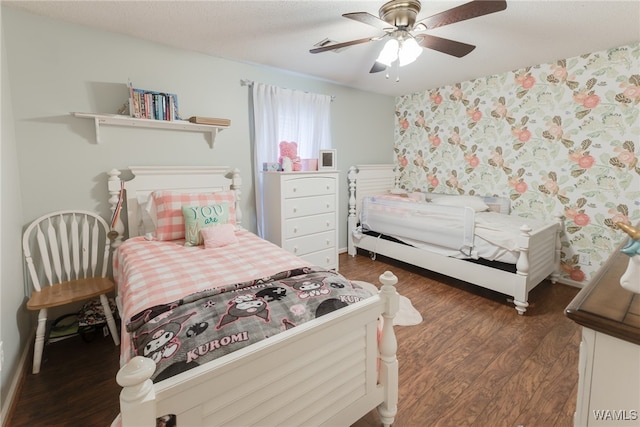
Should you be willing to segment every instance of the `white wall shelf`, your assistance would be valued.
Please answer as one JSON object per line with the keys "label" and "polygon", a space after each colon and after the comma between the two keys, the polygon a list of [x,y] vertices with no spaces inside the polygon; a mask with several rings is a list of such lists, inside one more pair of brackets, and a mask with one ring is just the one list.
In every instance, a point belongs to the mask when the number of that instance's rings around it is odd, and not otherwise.
{"label": "white wall shelf", "polygon": [[211,135],[209,146],[213,149],[216,136],[221,131],[227,128],[227,126],[220,126],[197,124],[182,120],[167,121],[136,118],[128,116],[112,114],[101,114],[74,112],[70,113],[76,117],[94,119],[96,136],[96,143],[101,144],[100,126],[108,125],[111,126],[124,126],[144,128],[167,129],[172,130],[196,132],[200,132]]}

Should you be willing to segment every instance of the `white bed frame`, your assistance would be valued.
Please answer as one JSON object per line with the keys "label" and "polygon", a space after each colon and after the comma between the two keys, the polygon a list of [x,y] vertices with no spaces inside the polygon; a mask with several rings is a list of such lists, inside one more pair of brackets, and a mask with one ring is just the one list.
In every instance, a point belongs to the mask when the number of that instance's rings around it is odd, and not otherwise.
{"label": "white bed frame", "polygon": [[549,276],[554,284],[559,276],[560,244],[560,233],[562,229],[562,217],[556,217],[554,222],[534,233],[525,223],[520,229],[521,233],[519,244],[519,257],[516,264],[516,273],[509,272],[483,265],[430,252],[407,245],[360,233],[357,237],[353,234],[358,225],[360,209],[363,198],[381,194],[398,187],[398,175],[394,164],[352,166],[349,171],[348,254],[355,256],[358,248],[368,251],[374,256],[378,254],[486,288],[510,296],[519,315],[524,315],[528,306],[528,293]]}
{"label": "white bed frame", "polygon": [[[178,427],[232,425],[238,426],[317,425],[349,426],[376,407],[384,426],[392,425],[397,410],[398,390],[398,363],[396,357],[397,345],[392,323],[399,306],[399,298],[394,286],[398,278],[386,271],[380,278],[381,291],[375,296],[326,315],[153,385],[150,379],[156,364],[151,360],[137,355],[121,368],[116,379],[123,388],[120,397],[121,415],[112,425],[144,427],[156,427],[156,417],[175,413]],[[170,189],[187,192],[197,192],[230,189],[240,193],[240,172],[224,167],[129,167],[135,178],[125,182],[128,224],[136,224],[138,197],[160,189]],[[108,184],[112,209],[116,209],[121,186],[120,171],[108,171]],[[116,246],[122,242],[125,226],[121,220],[114,225],[113,237]],[[382,338],[378,339],[379,317],[383,317]],[[136,235],[138,226],[129,226],[129,237]],[[239,205],[235,205],[239,223],[241,218]]]}

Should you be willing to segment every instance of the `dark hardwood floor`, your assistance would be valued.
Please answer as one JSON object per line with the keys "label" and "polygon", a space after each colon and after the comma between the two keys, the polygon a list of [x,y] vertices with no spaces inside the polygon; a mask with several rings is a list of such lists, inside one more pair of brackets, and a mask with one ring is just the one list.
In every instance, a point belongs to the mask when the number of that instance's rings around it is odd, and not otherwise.
{"label": "dark hardwood floor", "polygon": [[[505,296],[394,261],[382,258],[373,261],[363,254],[353,258],[343,253],[340,257],[340,272],[348,278],[378,284],[378,276],[388,269],[398,276],[398,292],[409,298],[425,319],[419,326],[395,327],[399,345],[400,383],[398,413],[394,426],[522,426],[527,427],[572,426],[577,394],[580,327],[563,315],[564,309],[578,292],[577,288],[544,282],[530,293],[530,306],[525,316],[519,316]],[[86,343],[77,338],[46,346],[40,375],[26,374],[7,426],[108,426],[118,413],[119,386],[114,382],[118,366],[118,351],[108,336]],[[377,415],[373,411],[355,423],[353,427],[381,426]]]}

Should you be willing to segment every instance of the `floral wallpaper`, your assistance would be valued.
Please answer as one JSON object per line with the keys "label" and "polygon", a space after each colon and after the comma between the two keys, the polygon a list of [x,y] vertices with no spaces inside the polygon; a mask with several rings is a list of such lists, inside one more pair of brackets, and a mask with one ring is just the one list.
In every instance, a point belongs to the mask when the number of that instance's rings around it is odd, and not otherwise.
{"label": "floral wallpaper", "polygon": [[611,49],[486,77],[397,98],[394,148],[401,175],[400,182],[404,189],[431,192],[503,196],[512,199],[512,214],[543,219],[561,215],[566,219],[562,237],[561,280],[566,283],[581,284],[590,280],[607,259],[627,237],[614,224],[620,221],[637,225],[640,219],[640,42]]}

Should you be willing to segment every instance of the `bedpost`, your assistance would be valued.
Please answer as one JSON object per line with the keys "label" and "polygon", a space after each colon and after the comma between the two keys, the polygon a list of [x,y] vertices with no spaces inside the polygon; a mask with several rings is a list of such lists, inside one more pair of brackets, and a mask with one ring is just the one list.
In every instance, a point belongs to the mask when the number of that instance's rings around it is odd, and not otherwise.
{"label": "bedpost", "polygon": [[393,422],[397,412],[398,392],[398,363],[396,355],[397,349],[397,342],[393,327],[393,320],[399,308],[399,296],[396,290],[395,285],[399,279],[390,271],[386,271],[378,278],[382,285],[379,293],[385,302],[385,309],[383,313],[383,323],[382,336],[380,344],[380,381],[384,389],[384,400],[378,407],[378,412],[382,422],[385,427],[390,426]]}
{"label": "bedpost", "polygon": [[110,196],[108,201],[111,206],[110,208],[112,213],[112,219],[116,219],[114,223],[110,224],[111,229],[108,237],[112,240],[111,244],[111,248],[114,249],[121,245],[123,240],[125,227],[120,212],[114,218],[114,213],[122,207],[124,200],[120,201],[122,185],[120,177],[121,172],[117,169],[113,169],[108,172],[108,191]]}
{"label": "bedpost", "polygon": [[[529,258],[529,247],[520,247],[518,259],[516,263],[516,274],[523,276],[528,276],[530,267]],[[524,301],[517,300],[514,296],[513,302],[519,315],[524,315],[529,304],[527,300],[527,292],[525,289],[525,296]],[[520,227],[521,236],[522,236],[528,239],[530,237],[532,229],[526,224]]]}
{"label": "bedpost", "polygon": [[155,427],[157,415],[155,409],[155,393],[151,379],[156,367],[155,363],[151,359],[140,356],[135,356],[125,365],[118,372],[116,378],[117,383],[123,388],[120,394],[120,404],[122,423],[123,427],[133,426],[140,427]]}
{"label": "bedpost", "polygon": [[356,249],[352,239],[353,239],[353,232],[355,229],[357,224],[356,209],[356,200],[355,196],[356,176],[357,175],[355,166],[350,166],[348,174],[349,195],[348,226],[347,236],[348,244],[348,254],[352,256],[356,256]]}
{"label": "bedpost", "polygon": [[564,229],[564,217],[560,214],[553,216],[558,224],[556,233],[555,246],[555,259],[554,257],[555,269],[551,276],[551,282],[555,284],[558,280],[560,276],[560,270],[561,248],[561,236]]}
{"label": "bedpost", "polygon": [[240,205],[241,195],[241,189],[242,181],[239,169],[235,168],[232,172],[232,180],[230,188],[235,192],[235,200],[236,220],[237,227],[241,227],[242,221],[242,213]]}

